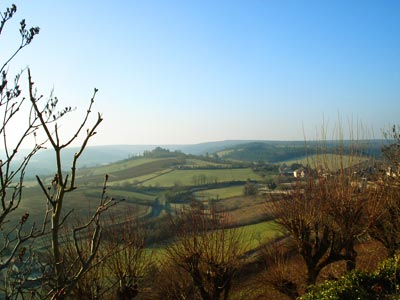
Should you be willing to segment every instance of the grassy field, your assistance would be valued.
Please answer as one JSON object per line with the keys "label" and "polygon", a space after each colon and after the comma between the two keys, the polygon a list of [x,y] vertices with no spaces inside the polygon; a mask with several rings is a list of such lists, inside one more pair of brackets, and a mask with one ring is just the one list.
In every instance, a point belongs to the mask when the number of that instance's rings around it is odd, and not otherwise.
{"label": "grassy field", "polygon": [[280,235],[277,224],[273,221],[268,221],[239,227],[239,231],[242,236],[243,243],[248,245],[249,249],[253,249],[258,247],[269,240],[276,237]]}
{"label": "grassy field", "polygon": [[185,167],[191,167],[195,168],[206,167],[212,166],[210,167],[226,167],[226,164],[219,163],[213,162],[208,161],[199,159],[194,159],[190,158],[192,159],[186,159],[183,165]]}
{"label": "grassy field", "polygon": [[[122,211],[129,209],[129,205],[140,205],[133,209],[137,210],[139,215],[148,210],[149,204],[158,196],[129,191],[126,187],[135,184],[141,184],[145,186],[151,186],[170,187],[176,184],[189,186],[199,184],[233,181],[245,181],[249,179],[257,180],[262,179],[249,168],[227,169],[199,169],[187,170],[175,169],[175,167],[184,161],[169,157],[171,158],[144,158],[129,160],[101,167],[79,171],[78,174],[83,174],[76,182],[78,189],[68,194],[65,200],[64,207],[66,213],[73,209],[77,218],[88,216],[96,208],[102,193],[102,186],[105,173],[109,174],[108,188],[107,193],[116,199],[126,199],[123,204],[117,205],[115,211]],[[40,188],[32,182],[24,189],[24,196],[26,200],[22,201],[19,211],[30,213],[32,219],[39,220],[42,216],[46,206],[46,200]],[[212,197],[219,195],[220,199],[241,195],[242,187],[235,186],[227,188],[207,191]],[[185,162],[194,166],[201,167],[211,166],[209,162],[191,158]],[[45,185],[49,185],[53,177],[50,176],[44,180]],[[196,182],[195,178],[203,178],[203,182]]]}
{"label": "grassy field", "polygon": [[127,169],[140,166],[144,164],[151,163],[155,161],[161,160],[162,159],[152,158],[148,158],[143,157],[136,159],[126,160],[98,167],[81,169],[80,168],[79,172],[82,176],[93,175],[102,175],[110,173],[116,172]]}
{"label": "grassy field", "polygon": [[[65,198],[63,208],[65,213],[72,211],[71,219],[84,219],[91,215],[94,212],[98,205],[102,194],[102,188],[91,188],[81,187],[81,188],[67,194]],[[108,190],[109,195],[118,200],[125,198],[128,201],[123,201],[114,206],[109,212],[116,215],[126,214],[128,212],[134,215],[143,215],[148,211],[149,207],[148,205],[143,205],[146,201],[150,204],[154,197],[144,194],[114,190],[116,191]],[[29,220],[40,224],[46,210],[46,199],[39,187],[31,187],[24,190],[24,198],[15,214],[13,221],[18,221],[20,216],[27,212],[30,214]],[[131,199],[138,199],[142,201],[139,204],[135,202],[129,201]]]}
{"label": "grassy field", "polygon": [[239,186],[234,186],[215,189],[210,189],[197,192],[195,194],[196,197],[208,199],[224,199],[242,195],[243,193],[243,185],[237,185]]}
{"label": "grassy field", "polygon": [[101,168],[101,172],[94,168],[95,172],[81,172],[84,174],[78,179],[82,182],[92,184],[95,182],[100,182],[104,179],[104,175],[107,174],[109,175],[109,183],[114,184],[118,182],[129,180],[129,182],[133,182],[135,178],[144,176],[152,178],[153,174],[162,173],[168,170],[179,161],[175,158],[171,158],[149,159],[144,158],[142,159],[136,159],[131,161],[127,161],[125,165],[120,163],[109,165],[110,169],[106,169],[106,166]]}
{"label": "grassy field", "polygon": [[309,164],[313,167],[320,165],[331,170],[336,170],[340,168],[341,163],[343,163],[343,167],[346,168],[352,165],[368,160],[368,157],[346,155],[328,154],[324,155],[311,155],[308,157],[302,157],[281,162],[290,165],[294,163],[299,163],[305,166]]}
{"label": "grassy field", "polygon": [[217,154],[218,156],[223,157],[235,151],[236,150],[221,150],[223,151],[218,151]]}
{"label": "grassy field", "polygon": [[[280,235],[277,225],[273,221],[269,221],[235,228],[231,229],[227,229],[227,231],[236,231],[240,238],[243,247],[246,251],[250,251],[259,247],[263,244],[276,237]],[[157,262],[163,259],[165,255],[167,245],[156,245],[152,247],[146,248],[146,252]]]}
{"label": "grassy field", "polygon": [[[154,200],[156,196],[157,195],[152,195],[143,193],[128,191],[120,189],[113,188],[109,188],[109,189],[108,193],[113,197],[118,199],[122,199],[123,198],[129,200],[137,200],[150,202]],[[94,188],[90,188],[92,189],[85,189],[85,195],[90,196],[94,196],[99,194],[99,190]]]}
{"label": "grassy field", "polygon": [[161,176],[165,174],[169,173],[173,171],[173,169],[167,168],[156,172],[136,177],[130,177],[126,179],[118,180],[111,181],[108,185],[113,186],[117,187],[120,186],[139,185],[143,184],[145,182]]}
{"label": "grassy field", "polygon": [[194,185],[194,178],[197,176],[205,176],[206,180],[206,183],[210,183],[232,181],[245,181],[248,179],[259,180],[263,179],[259,175],[255,174],[250,168],[244,168],[240,169],[215,169],[207,170],[209,169],[201,170],[175,170],[166,174],[153,179],[147,181],[142,184],[148,186],[158,186],[170,187],[176,185]]}

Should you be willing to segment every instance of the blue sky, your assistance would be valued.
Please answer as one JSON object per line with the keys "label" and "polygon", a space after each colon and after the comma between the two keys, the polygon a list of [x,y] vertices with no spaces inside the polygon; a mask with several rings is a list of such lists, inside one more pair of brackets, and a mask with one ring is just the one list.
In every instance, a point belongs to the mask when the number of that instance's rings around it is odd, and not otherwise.
{"label": "blue sky", "polygon": [[383,129],[394,123],[400,123],[400,1],[272,1],[267,0],[229,1],[74,1],[44,1],[15,1],[19,11],[0,40],[0,56],[5,57],[18,42],[18,21],[24,17],[30,25],[41,26],[41,32],[33,42],[13,63],[13,68],[30,67],[39,92],[48,95],[53,87],[63,106],[76,106],[78,110],[70,115],[70,122],[63,126],[65,132],[82,117],[94,87],[99,89],[94,110],[103,113],[104,121],[91,144],[182,144],[231,139],[296,140],[315,137],[315,133],[325,119],[333,127],[340,115],[346,125],[348,119],[361,122],[378,137]]}

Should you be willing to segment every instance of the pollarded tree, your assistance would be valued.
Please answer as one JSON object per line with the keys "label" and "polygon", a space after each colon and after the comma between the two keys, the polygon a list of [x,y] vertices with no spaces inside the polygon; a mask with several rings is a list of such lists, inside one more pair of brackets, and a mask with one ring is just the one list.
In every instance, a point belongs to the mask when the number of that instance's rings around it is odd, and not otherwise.
{"label": "pollarded tree", "polygon": [[[171,268],[178,268],[176,274],[185,274],[190,280],[190,286],[185,282],[183,291],[192,293],[184,297],[193,297],[205,300],[228,300],[230,296],[230,292],[234,283],[235,276],[241,265],[241,258],[245,251],[246,247],[243,240],[240,231],[234,228],[227,228],[227,222],[226,215],[217,213],[214,209],[208,210],[201,210],[189,209],[180,213],[174,227],[178,235],[177,241],[167,248],[166,255],[165,267],[172,275]],[[166,292],[177,291],[174,286],[181,286],[182,282],[181,278],[175,278],[169,279],[170,283],[163,286]]]}
{"label": "pollarded tree", "polygon": [[380,207],[380,213],[369,229],[368,234],[374,239],[380,242],[387,250],[389,256],[393,257],[400,248],[400,189],[385,180],[383,185],[382,204]]}
{"label": "pollarded tree", "polygon": [[285,232],[293,241],[307,268],[307,284],[315,284],[318,276],[322,269],[333,262],[346,261],[348,271],[354,269],[356,257],[355,245],[360,238],[366,235],[367,231],[379,214],[381,194],[379,189],[370,189],[364,185],[359,173],[360,164],[358,164],[359,150],[357,143],[347,145],[346,151],[342,141],[337,148],[337,156],[328,155],[324,144],[315,152],[320,153],[313,162],[308,163],[316,167],[307,169],[307,176],[303,181],[299,180],[293,188],[287,191],[279,201],[274,201],[274,213],[277,219],[277,223],[281,225]]}
{"label": "pollarded tree", "polygon": [[370,236],[378,241],[387,249],[390,256],[394,256],[398,249],[400,249],[400,172],[400,139],[399,126],[393,126],[389,131],[385,133],[386,143],[382,149],[382,153],[384,161],[383,165],[385,169],[382,175],[382,181],[383,199],[381,207],[381,213],[369,230]]}
{"label": "pollarded tree", "polygon": [[[109,256],[105,263],[104,267],[107,271],[109,284],[115,288],[114,297],[118,300],[132,300],[142,293],[145,285],[146,277],[152,264],[151,252],[145,250],[145,234],[144,230],[137,220],[133,220],[127,215],[123,224],[113,225],[109,226],[106,230],[107,239],[102,244],[102,252],[105,256]],[[115,218],[111,218],[111,224],[115,223]]]}
{"label": "pollarded tree", "polygon": [[290,191],[280,200],[275,201],[274,214],[277,219],[277,223],[284,229],[284,233],[288,235],[293,241],[300,255],[304,261],[307,269],[307,284],[315,284],[317,278],[321,270],[329,264],[343,259],[341,253],[342,249],[341,245],[337,245],[336,234],[329,221],[324,216],[323,211],[327,212],[327,204],[324,199],[315,195],[317,187],[314,187],[314,182],[309,182],[310,186],[302,187],[298,184],[292,191]]}

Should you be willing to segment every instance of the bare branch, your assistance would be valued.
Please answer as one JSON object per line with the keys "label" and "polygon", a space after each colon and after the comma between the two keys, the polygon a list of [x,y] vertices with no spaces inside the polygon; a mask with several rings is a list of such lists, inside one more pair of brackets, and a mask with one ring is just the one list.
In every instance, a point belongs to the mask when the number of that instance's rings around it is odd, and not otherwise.
{"label": "bare branch", "polygon": [[[79,135],[83,128],[86,124],[88,120],[89,116],[91,112],[92,106],[93,106],[95,97],[99,89],[95,88],[93,94],[93,95],[90,101],[89,107],[87,111],[84,119],[74,135],[71,139],[62,146],[62,148],[64,148],[70,145]],[[82,145],[84,150],[86,145],[89,138],[94,135],[94,130],[102,120],[102,119],[99,113],[98,116],[98,120],[94,126],[91,131],[91,134],[88,134],[88,136],[85,140],[86,142],[82,143],[85,145]],[[82,149],[81,152],[83,151]]]}

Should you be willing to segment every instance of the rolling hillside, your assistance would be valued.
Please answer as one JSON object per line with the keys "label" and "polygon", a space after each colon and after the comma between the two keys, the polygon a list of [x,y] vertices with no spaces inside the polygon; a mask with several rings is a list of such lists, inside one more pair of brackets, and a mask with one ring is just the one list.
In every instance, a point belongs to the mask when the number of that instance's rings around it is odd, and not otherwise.
{"label": "rolling hillside", "polygon": [[[303,142],[249,142],[234,145],[230,142],[200,145],[198,149],[204,149],[211,145],[217,147],[223,147],[218,152],[200,156],[185,154],[178,150],[173,151],[159,147],[152,150],[144,150],[141,156],[134,155],[119,161],[92,167],[88,166],[90,161],[94,161],[107,156],[108,150],[127,155],[112,148],[100,153],[92,154],[95,148],[91,148],[87,155],[93,160],[86,160],[86,156],[82,157],[81,166],[78,171],[77,184],[78,190],[72,194],[66,203],[67,211],[74,209],[74,214],[85,216],[96,204],[101,195],[105,174],[108,174],[107,194],[117,199],[124,199],[123,204],[118,205],[118,210],[125,211],[129,209],[139,216],[152,215],[153,210],[157,211],[157,215],[164,210],[169,209],[168,202],[183,203],[193,199],[205,200],[220,199],[242,195],[244,183],[249,180],[256,182],[271,182],[277,173],[278,165],[265,165],[267,168],[260,172],[259,165],[253,163],[261,161],[265,163],[287,163],[304,162],[305,151]],[[29,211],[35,220],[42,217],[40,213],[45,205],[45,200],[35,180],[26,180],[24,195],[25,199],[19,209],[24,212]],[[49,171],[44,183],[49,186],[54,176]],[[377,142],[369,149],[377,149],[382,145]],[[43,157],[39,155],[36,159],[43,162]],[[51,159],[47,158],[46,164],[50,163]],[[133,149],[128,147],[124,150]],[[43,168],[47,165],[42,163]]]}
{"label": "rolling hillside", "polygon": [[[226,160],[232,160],[252,162],[261,161],[271,163],[281,163],[287,161],[295,161],[304,159],[307,155],[309,156],[320,152],[322,147],[324,149],[323,153],[330,154],[336,154],[340,153],[347,154],[351,153],[355,149],[350,149],[349,145],[355,145],[349,141],[343,141],[343,149],[339,148],[339,143],[335,141],[323,143],[311,141],[307,143],[303,141],[257,141],[255,142],[250,142],[230,147],[225,147],[223,150],[216,152],[219,157]],[[359,141],[357,144],[358,155],[363,156],[367,156],[380,157],[383,141],[379,140],[369,140],[367,141]]]}
{"label": "rolling hillside", "polygon": [[[304,143],[299,142],[250,142],[238,145],[228,146],[217,152],[199,156],[187,154],[158,147],[152,150],[145,150],[141,156],[132,156],[116,162],[91,167],[87,166],[79,168],[76,182],[78,189],[67,196],[64,203],[65,214],[70,214],[66,226],[87,219],[97,208],[102,195],[104,178],[107,173],[108,177],[106,194],[117,201],[122,200],[105,214],[106,229],[120,228],[133,220],[139,220],[146,234],[146,250],[157,257],[164,254],[166,245],[170,245],[175,233],[171,229],[171,216],[187,209],[199,211],[207,215],[214,205],[226,223],[227,232],[239,232],[240,242],[246,249],[249,260],[245,262],[252,268],[251,274],[258,274],[253,268],[253,262],[258,263],[258,257],[261,246],[273,240],[282,238],[282,233],[273,218],[268,212],[272,204],[267,199],[277,199],[287,191],[280,190],[282,184],[290,185],[293,179],[293,171],[285,175],[277,175],[284,161],[287,165],[306,162],[301,160],[305,155]],[[40,221],[46,208],[45,197],[37,184],[30,180],[24,191],[24,198],[19,209],[21,216],[28,211],[30,216],[29,222]],[[53,176],[49,175],[43,180],[51,192]],[[256,192],[249,194],[245,193],[248,186],[256,186]],[[278,184],[272,189],[269,184],[277,179]],[[331,161],[335,160],[334,154],[327,154]],[[20,220],[16,218],[7,225]],[[46,248],[44,241],[40,247]]]}
{"label": "rolling hillside", "polygon": [[[117,167],[124,168],[123,162],[132,158],[138,157],[158,147],[180,152],[188,155],[199,156],[207,156],[212,157],[216,155],[225,160],[233,160],[249,162],[261,161],[265,162],[276,163],[288,160],[297,160],[303,158],[306,154],[304,141],[264,141],[229,140],[225,141],[210,142],[188,145],[123,145],[91,146],[87,147],[78,163],[78,167],[82,168],[105,167],[98,169],[100,174],[110,167],[114,169],[113,163],[118,162]],[[41,175],[52,174],[55,168],[54,161],[54,154],[49,150],[42,150],[37,153],[30,163],[26,171],[27,178],[34,178],[35,175]],[[366,154],[374,156],[379,156],[384,141],[380,140],[365,141]],[[79,149],[71,147],[65,150],[63,157],[65,167],[68,168],[72,160],[74,153]],[[314,154],[316,143],[311,141],[306,143],[308,147],[307,154]],[[23,159],[27,154],[27,150],[20,150],[16,158],[16,162]],[[332,144],[327,143],[327,147],[333,148]],[[4,153],[0,150],[0,155],[4,158]]]}
{"label": "rolling hillside", "polygon": [[[177,151],[173,152],[159,147],[151,151],[145,151],[143,156],[136,156],[109,164],[95,167],[87,167],[78,169],[76,182],[78,189],[70,195],[65,204],[66,211],[74,210],[76,217],[88,215],[100,199],[105,176],[108,175],[107,194],[116,199],[125,199],[117,206],[116,211],[130,211],[138,216],[152,215],[152,209],[162,210],[166,209],[166,204],[164,194],[172,189],[176,193],[192,193],[202,190],[223,188],[228,190],[231,184],[236,190],[249,179],[257,181],[263,179],[251,169],[249,165],[243,165],[235,163],[229,163],[203,156],[187,155]],[[20,211],[30,211],[32,218],[38,220],[45,204],[45,198],[34,180],[28,181],[24,194],[27,199],[20,207]],[[43,176],[45,185],[50,187],[54,175]]]}

